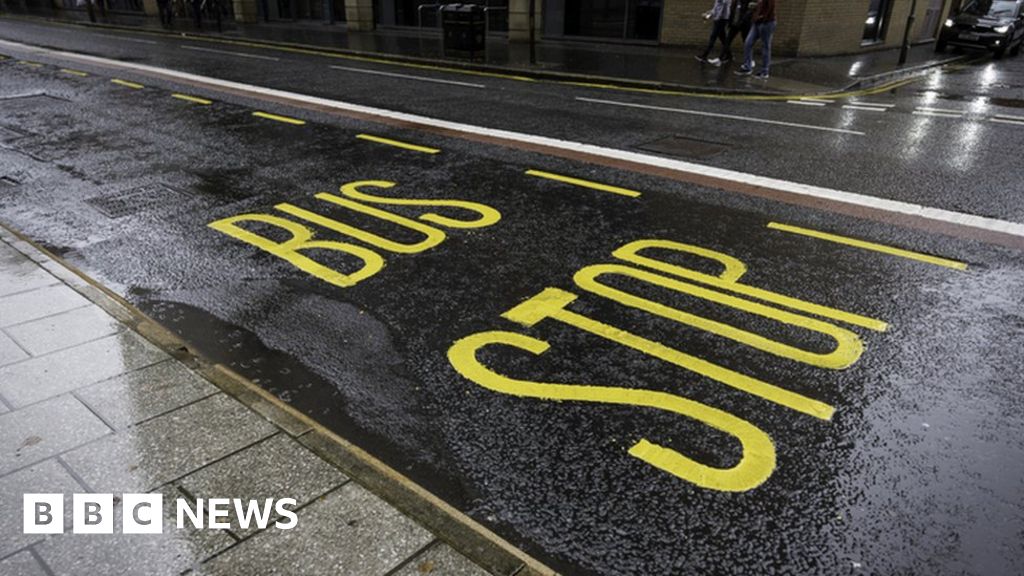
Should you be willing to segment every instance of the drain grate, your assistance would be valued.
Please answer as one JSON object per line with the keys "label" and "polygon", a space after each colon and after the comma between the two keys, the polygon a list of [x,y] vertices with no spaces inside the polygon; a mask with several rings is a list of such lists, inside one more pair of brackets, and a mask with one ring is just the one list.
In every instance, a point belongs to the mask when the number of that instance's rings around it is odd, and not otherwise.
{"label": "drain grate", "polygon": [[679,136],[672,136],[635,146],[636,148],[661,154],[683,157],[696,158],[706,158],[728,150],[730,145],[723,143]]}
{"label": "drain grate", "polygon": [[164,204],[182,201],[185,195],[181,192],[162,184],[149,184],[108,195],[87,199],[86,202],[110,218],[119,218],[135,214],[149,208]]}

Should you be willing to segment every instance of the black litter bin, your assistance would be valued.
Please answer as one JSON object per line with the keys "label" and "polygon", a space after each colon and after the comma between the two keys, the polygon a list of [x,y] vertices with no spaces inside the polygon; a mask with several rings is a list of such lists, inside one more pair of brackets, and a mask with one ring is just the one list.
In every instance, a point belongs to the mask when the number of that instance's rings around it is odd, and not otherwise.
{"label": "black litter bin", "polygon": [[445,56],[468,58],[473,59],[483,56],[485,48],[486,22],[486,14],[482,6],[471,4],[445,4],[440,9],[443,38],[443,47]]}

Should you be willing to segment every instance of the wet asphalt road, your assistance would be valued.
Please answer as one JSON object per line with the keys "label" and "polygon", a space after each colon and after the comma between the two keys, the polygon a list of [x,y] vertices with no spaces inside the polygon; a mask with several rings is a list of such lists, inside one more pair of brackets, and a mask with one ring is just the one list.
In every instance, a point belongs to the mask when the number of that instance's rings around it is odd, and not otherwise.
{"label": "wet asphalt road", "polygon": [[[209,107],[168,97],[188,87],[121,74],[144,88],[111,84],[111,71],[75,65],[86,77],[63,72],[58,58],[27,66],[16,51],[0,47],[0,139],[0,220],[51,248],[179,333],[205,355],[225,363],[359,444],[554,568],[570,574],[1016,573],[1024,539],[1024,395],[1019,378],[1024,371],[1024,258],[1018,251],[615,169],[223,94],[196,94],[214,101]],[[1019,115],[1024,60],[986,61],[862,100],[894,105],[885,112],[776,102],[741,102],[644,95],[354,63],[333,64],[484,85],[480,88],[333,70],[324,58],[237,47],[223,49],[279,58],[279,62],[183,49],[185,42],[138,35],[133,43],[79,30],[0,21],[0,37],[466,122],[625,148],[677,134],[727,144],[725,151],[692,159],[702,163],[1018,222],[1024,221],[1020,154],[1024,127],[991,121],[999,115]],[[800,312],[798,302],[765,310],[724,298],[736,283],[710,294],[655,280],[674,275],[611,252],[641,239],[673,241],[715,253],[648,249],[641,254],[713,277],[746,265],[740,284],[859,315],[864,322]],[[308,250],[304,269],[207,225],[245,213],[285,217],[317,231],[317,238],[363,247]],[[961,271],[770,229],[773,221],[854,237],[967,263]],[[549,287],[579,298],[535,323],[501,316]],[[735,492],[690,473],[699,466],[727,469],[745,461],[756,464]],[[769,119],[796,127],[581,102],[579,97]],[[641,192],[637,198],[527,176],[530,169],[581,177]],[[339,205],[359,192],[392,197],[461,201],[453,206]],[[658,468],[629,452],[642,439],[697,462]],[[663,395],[655,409],[620,390],[659,392],[720,410],[687,414]],[[302,208],[380,236],[338,234],[297,215]],[[430,155],[357,138],[364,133],[439,149]],[[244,228],[281,243],[289,237],[279,227],[249,221]],[[704,318],[657,315],[629,294]],[[253,109],[304,118],[303,127],[256,118]],[[604,291],[576,273],[596,264],[619,264],[594,280]],[[559,384],[575,384],[587,396],[558,402]],[[961,118],[915,114],[928,107],[969,111]],[[765,448],[738,442],[768,437],[775,465],[764,467]],[[420,228],[367,213],[367,206],[412,219]],[[347,288],[331,272],[367,275]],[[338,190],[359,181],[393,181],[392,189],[367,184]],[[718,369],[758,379],[748,387]],[[501,379],[474,372],[473,358]],[[848,135],[805,126],[864,132]],[[468,357],[459,351],[489,341]],[[425,222],[428,211],[450,218]]]}

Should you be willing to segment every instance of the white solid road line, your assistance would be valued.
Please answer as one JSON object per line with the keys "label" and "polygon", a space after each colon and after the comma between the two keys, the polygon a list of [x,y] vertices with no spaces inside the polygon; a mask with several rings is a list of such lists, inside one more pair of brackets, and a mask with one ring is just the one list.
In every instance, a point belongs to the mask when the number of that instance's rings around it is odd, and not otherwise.
{"label": "white solid road line", "polygon": [[97,36],[126,41],[153,45],[159,44],[155,41],[132,38],[118,35],[95,33],[93,33]]}
{"label": "white solid road line", "polygon": [[1007,120],[1024,121],[1024,116],[1012,115],[1001,114],[997,114],[993,116],[1000,119]]}
{"label": "white solid road line", "polygon": [[250,54],[238,52],[228,51],[188,45],[183,45],[179,48],[189,50],[206,52],[229,55],[248,58],[275,61],[280,61],[279,58],[267,56]]}
{"label": "white solid road line", "polygon": [[889,108],[876,107],[872,106],[864,105],[848,104],[841,106],[845,109],[860,110],[864,111],[885,112],[889,110]]}
{"label": "white solid road line", "polygon": [[880,103],[864,101],[855,100],[851,100],[849,104],[881,108],[893,108],[897,105],[893,103]]}
{"label": "white solid road line", "polygon": [[1024,224],[837,190],[656,156],[584,143],[472,125],[323,98],[198,75],[152,66],[42,48],[1,40],[0,45],[30,53],[129,71],[226,91],[241,91],[270,98],[352,113],[459,133],[558,150],[573,154],[582,154],[700,176],[765,188],[842,205],[861,207],[902,215],[912,216],[920,220],[997,233],[1024,240]]}
{"label": "white solid road line", "polygon": [[1024,126],[1024,117],[1019,120],[1012,120],[1003,118],[995,117],[997,118],[992,118],[988,119],[992,122],[1020,126]]}
{"label": "white solid road line", "polygon": [[799,105],[821,107],[826,106],[826,102],[815,101],[805,100],[787,100],[787,103]]}
{"label": "white solid road line", "polygon": [[966,111],[959,110],[939,108],[919,106],[915,109],[923,112],[940,113],[962,115]]}
{"label": "white solid road line", "polygon": [[727,119],[782,126],[864,136],[864,132],[806,124],[795,123],[743,116],[684,109],[655,106],[625,102],[613,101],[580,97],[575,97],[577,101],[611,105],[667,112]]}
{"label": "white solid road line", "polygon": [[448,80],[419,76],[410,75],[349,67],[331,65],[330,68],[339,70],[398,78],[437,83],[484,89],[486,85],[472,83]]}
{"label": "white solid road line", "polygon": [[914,110],[912,114],[916,115],[932,117],[951,118],[962,118],[962,114],[956,113],[938,112],[918,110]]}

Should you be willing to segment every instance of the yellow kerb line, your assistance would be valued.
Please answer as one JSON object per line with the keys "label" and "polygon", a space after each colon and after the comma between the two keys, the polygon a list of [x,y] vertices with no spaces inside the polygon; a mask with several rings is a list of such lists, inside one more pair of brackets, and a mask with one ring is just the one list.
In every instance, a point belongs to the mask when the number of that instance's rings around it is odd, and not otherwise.
{"label": "yellow kerb line", "polygon": [[179,93],[172,93],[171,97],[182,100],[195,103],[204,105],[208,105],[213,104],[211,100],[206,99]]}
{"label": "yellow kerb line", "polygon": [[69,74],[77,76],[84,77],[88,76],[88,73],[76,70],[63,68],[59,71]]}
{"label": "yellow kerb line", "polygon": [[783,224],[772,222],[767,225],[768,228],[792,233],[879,252],[936,265],[959,270],[967,270],[967,264],[962,262],[915,252],[857,239],[841,236]]}
{"label": "yellow kerb line", "polygon": [[111,79],[111,82],[119,85],[134,89],[141,89],[145,87],[140,84],[119,79]]}
{"label": "yellow kerb line", "polygon": [[252,113],[253,116],[290,124],[295,125],[303,125],[307,123],[303,120],[258,111]]}
{"label": "yellow kerb line", "polygon": [[623,188],[580,179],[537,170],[527,170],[525,174],[537,177],[548,179],[579,186],[612,193],[634,198],[641,196],[641,193],[633,190]]}
{"label": "yellow kerb line", "polygon": [[441,150],[434,148],[407,143],[390,139],[364,134],[358,134],[356,138],[392,146],[409,150],[430,154],[438,154]]}
{"label": "yellow kerb line", "polygon": [[22,60],[17,63],[24,65],[37,68],[44,66],[40,63]]}

